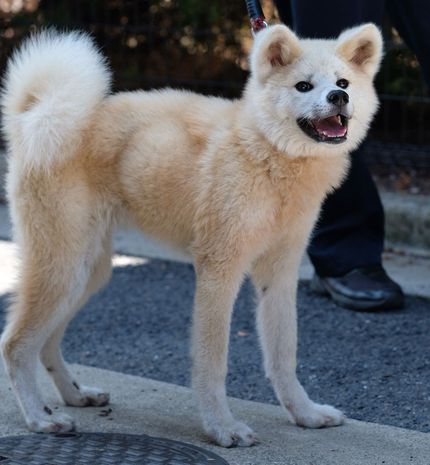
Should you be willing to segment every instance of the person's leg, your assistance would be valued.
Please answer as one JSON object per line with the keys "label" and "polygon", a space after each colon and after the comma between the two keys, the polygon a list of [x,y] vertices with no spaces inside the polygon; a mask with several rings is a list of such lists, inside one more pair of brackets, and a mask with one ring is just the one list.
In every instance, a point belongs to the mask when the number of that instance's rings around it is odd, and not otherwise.
{"label": "person's leg", "polygon": [[[332,0],[328,1],[314,0],[291,0],[292,26],[295,32],[301,37],[316,38],[335,38],[345,29],[367,22],[372,22],[378,25],[381,25],[384,6],[384,0],[360,0],[352,2],[347,2],[343,0]],[[276,0],[277,5],[287,0]]]}
{"label": "person's leg", "polygon": [[[362,153],[359,149],[352,156],[352,164],[348,175],[341,188],[329,196],[323,206],[319,221],[313,235],[308,252],[318,276],[340,276],[357,267],[380,264],[384,238],[384,221],[383,210],[378,192],[363,159]],[[300,36],[325,38],[336,37],[346,28],[370,21],[380,24],[382,20],[383,0],[347,2],[336,0],[325,2],[313,0],[291,0],[293,28]]]}
{"label": "person's leg", "polygon": [[[390,307],[393,293],[401,296],[401,291],[385,274],[380,266],[384,240],[384,213],[379,195],[360,149],[351,155],[352,163],[350,171],[342,186],[328,197],[322,208],[321,215],[313,234],[308,252],[317,274],[314,288],[326,293],[328,291],[337,302],[349,307],[359,309],[377,308],[379,306]],[[384,7],[384,0],[364,0],[353,2],[346,2],[338,0],[323,2],[316,0],[291,0],[292,27],[301,37],[324,38],[335,38],[345,29],[367,22],[381,24]],[[335,277],[342,277],[342,289],[338,289]],[[401,299],[396,298],[394,303],[397,307]],[[350,284],[348,273],[354,273]],[[336,288],[336,293],[331,292],[332,283]],[[280,9],[281,19],[287,19]],[[340,296],[345,291],[349,296]],[[277,0],[278,5],[284,0]]]}
{"label": "person's leg", "polygon": [[334,277],[343,275],[353,269],[381,264],[384,236],[384,213],[378,192],[363,158],[360,150],[352,154],[350,171],[347,178],[340,188],[327,197],[308,249],[309,255],[318,275]]}

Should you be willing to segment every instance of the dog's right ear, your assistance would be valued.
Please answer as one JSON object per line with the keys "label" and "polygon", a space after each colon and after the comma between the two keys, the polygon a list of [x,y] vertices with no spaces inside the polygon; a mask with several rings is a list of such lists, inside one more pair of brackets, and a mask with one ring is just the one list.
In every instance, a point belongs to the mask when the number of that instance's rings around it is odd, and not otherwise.
{"label": "dog's right ear", "polygon": [[298,38],[289,28],[283,25],[275,25],[259,31],[256,35],[250,59],[251,65],[251,72],[263,84],[271,74],[289,65],[302,54]]}

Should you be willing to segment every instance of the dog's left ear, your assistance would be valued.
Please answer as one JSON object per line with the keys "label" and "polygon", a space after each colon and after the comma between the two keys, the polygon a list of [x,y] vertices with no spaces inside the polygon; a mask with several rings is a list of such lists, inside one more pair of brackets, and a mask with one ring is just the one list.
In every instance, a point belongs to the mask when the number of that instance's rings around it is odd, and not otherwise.
{"label": "dog's left ear", "polygon": [[264,83],[270,75],[286,67],[301,55],[301,50],[297,36],[287,27],[283,25],[275,25],[262,30],[256,34],[255,40],[250,58],[252,75],[255,75],[260,82]]}
{"label": "dog's left ear", "polygon": [[344,31],[338,38],[336,49],[336,54],[348,62],[357,69],[367,74],[373,78],[379,68],[382,57],[383,42],[380,30],[373,23],[369,23]]}

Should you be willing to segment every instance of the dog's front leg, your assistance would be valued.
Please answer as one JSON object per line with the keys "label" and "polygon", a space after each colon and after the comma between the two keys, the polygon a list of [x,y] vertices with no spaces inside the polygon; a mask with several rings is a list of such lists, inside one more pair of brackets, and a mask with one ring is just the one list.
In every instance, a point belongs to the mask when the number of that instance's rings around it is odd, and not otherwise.
{"label": "dog's front leg", "polygon": [[197,282],[195,300],[192,349],[193,367],[193,385],[197,398],[205,430],[220,446],[229,447],[237,445],[244,446],[250,446],[257,441],[255,434],[247,425],[234,419],[228,405],[225,386],[225,380],[227,369],[227,359],[230,323],[233,305],[242,277],[242,273],[230,270],[220,269],[226,267],[196,263]]}
{"label": "dog's front leg", "polygon": [[266,374],[271,381],[280,402],[287,410],[295,423],[299,425],[314,428],[339,425],[344,421],[344,415],[338,410],[328,405],[315,404],[309,397],[297,378],[296,373],[297,330],[296,293],[298,278],[298,270],[304,246],[298,248],[298,241],[294,241],[294,248],[291,241],[287,241],[273,248],[257,261],[253,270],[253,280],[259,296],[259,306],[257,312],[257,320],[264,357]]}

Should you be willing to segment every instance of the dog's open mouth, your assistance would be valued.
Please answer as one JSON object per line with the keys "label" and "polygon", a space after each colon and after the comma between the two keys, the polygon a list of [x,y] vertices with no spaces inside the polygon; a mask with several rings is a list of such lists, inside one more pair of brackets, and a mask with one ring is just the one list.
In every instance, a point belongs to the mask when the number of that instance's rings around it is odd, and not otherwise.
{"label": "dog's open mouth", "polygon": [[297,122],[300,128],[310,137],[318,142],[334,143],[335,144],[344,142],[347,138],[348,124],[348,119],[345,115],[338,114],[322,119],[318,119],[310,120],[302,118],[298,119]]}

